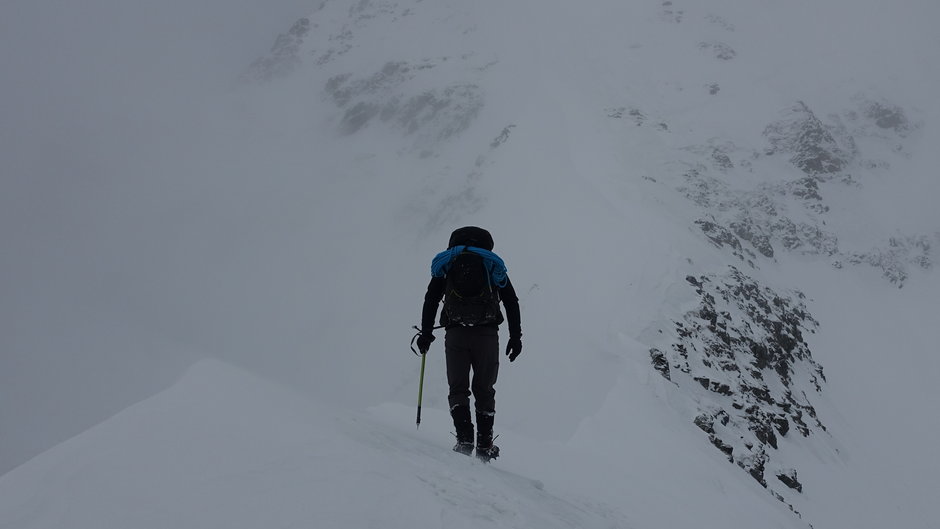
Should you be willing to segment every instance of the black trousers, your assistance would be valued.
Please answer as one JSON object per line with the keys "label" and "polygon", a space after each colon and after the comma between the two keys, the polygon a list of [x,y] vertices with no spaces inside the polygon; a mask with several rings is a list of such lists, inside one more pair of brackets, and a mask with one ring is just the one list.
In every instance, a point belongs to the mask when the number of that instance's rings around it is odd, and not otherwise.
{"label": "black trousers", "polygon": [[474,397],[476,412],[488,415],[495,414],[495,391],[494,386],[497,380],[499,364],[499,351],[498,328],[482,326],[480,327],[453,327],[446,330],[445,337],[445,349],[447,376],[449,387],[448,401],[452,410],[456,406],[469,406],[471,392]]}

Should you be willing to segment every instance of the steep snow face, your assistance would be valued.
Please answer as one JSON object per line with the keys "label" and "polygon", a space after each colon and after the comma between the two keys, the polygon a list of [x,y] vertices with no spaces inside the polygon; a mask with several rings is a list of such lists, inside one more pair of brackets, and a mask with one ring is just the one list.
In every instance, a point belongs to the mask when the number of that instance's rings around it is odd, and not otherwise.
{"label": "steep snow face", "polygon": [[[644,6],[618,6],[602,2],[586,6],[547,5],[530,10],[521,5],[497,6],[368,1],[358,3],[326,2],[277,39],[269,55],[254,61],[244,78],[268,83],[288,77],[306,64],[302,77],[320,97],[321,123],[360,147],[377,142],[431,162],[421,168],[457,188],[439,197],[446,207],[432,212],[432,226],[477,213],[498,194],[508,194],[506,169],[492,162],[493,150],[509,141],[522,116],[552,122],[540,113],[564,116],[554,132],[568,136],[589,132],[571,125],[572,116],[593,129],[578,146],[568,142],[566,150],[582,158],[570,170],[597,172],[613,154],[598,144],[598,126],[607,129],[607,136],[624,142],[618,180],[642,174],[646,181],[682,191],[701,211],[697,225],[714,244],[725,247],[751,267],[782,252],[826,257],[833,267],[865,264],[879,268],[888,280],[901,287],[913,268],[930,269],[938,236],[935,216],[918,225],[872,216],[862,188],[892,181],[896,190],[937,186],[912,163],[912,149],[922,144],[928,92],[911,90],[914,79],[896,78],[897,59],[906,54],[912,70],[928,52],[916,31],[904,39],[874,39],[882,47],[864,80],[852,80],[873,39],[844,41],[804,55],[805,50],[828,38],[798,7],[682,6],[672,1]],[[832,2],[814,12],[819,18],[839,13],[845,23],[880,20],[880,27],[905,23],[920,27],[905,15],[889,14],[873,7],[840,12],[841,2]],[[807,31],[798,44],[777,27],[784,20]],[[891,100],[913,93],[904,106]],[[804,80],[805,88],[793,90],[794,79]],[[614,122],[602,125],[597,118],[604,115]]]}

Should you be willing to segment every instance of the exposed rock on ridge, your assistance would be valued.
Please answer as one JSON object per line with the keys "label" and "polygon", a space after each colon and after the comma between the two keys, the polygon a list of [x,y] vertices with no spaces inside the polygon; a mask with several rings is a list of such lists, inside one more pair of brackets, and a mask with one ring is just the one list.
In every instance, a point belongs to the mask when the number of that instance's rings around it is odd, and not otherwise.
{"label": "exposed rock on ridge", "polygon": [[243,78],[258,81],[266,82],[278,78],[287,77],[297,69],[302,63],[300,52],[304,39],[310,31],[311,25],[309,18],[301,18],[293,25],[287,33],[278,36],[268,55],[255,60],[249,67]]}
{"label": "exposed rock on ridge", "polygon": [[[775,459],[779,438],[797,434],[804,437],[826,430],[811,401],[812,396],[822,391],[825,380],[822,367],[814,361],[803,335],[812,332],[819,325],[806,309],[803,295],[798,292],[783,295],[760,284],[733,266],[725,274],[717,275],[688,276],[687,281],[698,296],[699,306],[675,321],[671,332],[662,331],[670,340],[667,346],[650,350],[652,365],[661,375],[694,395],[699,410],[693,422],[706,433],[713,445],[765,487],[773,488],[766,478],[768,465],[783,469]],[[781,472],[788,480],[780,480],[789,488],[797,491],[796,470]]]}
{"label": "exposed rock on ridge", "polygon": [[331,77],[325,85],[325,90],[339,107],[346,109],[339,124],[339,131],[343,134],[354,134],[375,119],[398,127],[407,135],[418,134],[420,144],[425,145],[451,138],[467,128],[483,107],[483,93],[481,88],[471,83],[457,83],[449,86],[412,93],[406,84],[423,70],[435,68],[435,62],[428,61],[415,65],[402,61],[387,63],[377,72],[367,77],[355,79],[350,73]]}
{"label": "exposed rock on ridge", "polygon": [[[864,264],[881,269],[884,278],[901,288],[909,276],[911,267],[930,269],[933,265],[931,235],[900,234],[887,240],[884,246],[868,250],[844,248],[838,234],[828,227],[826,217],[830,210],[825,195],[839,192],[843,186],[860,187],[852,172],[872,171],[882,173],[892,165],[888,160],[864,159],[858,138],[864,139],[867,146],[890,156],[906,156],[902,141],[921,126],[909,121],[903,109],[886,101],[858,97],[852,110],[829,116],[829,123],[824,122],[802,101],[784,110],[781,119],[767,126],[762,133],[770,145],[762,151],[742,149],[732,142],[713,139],[707,145],[686,147],[698,159],[683,175],[678,190],[708,213],[696,223],[708,240],[752,267],[759,267],[760,259],[775,259],[781,251],[832,258],[835,267]],[[758,181],[749,188],[729,185],[728,181],[749,182],[762,166],[762,160],[770,160],[784,155],[798,172],[793,175],[782,174],[783,181]]]}
{"label": "exposed rock on ridge", "polygon": [[764,131],[764,136],[769,140],[771,147],[765,154],[770,155],[785,153],[790,155],[790,161],[802,171],[811,176],[837,173],[846,168],[855,155],[854,141],[849,137],[846,146],[841,145],[828,127],[821,122],[805,103],[799,102],[785,111],[783,119],[768,126]]}

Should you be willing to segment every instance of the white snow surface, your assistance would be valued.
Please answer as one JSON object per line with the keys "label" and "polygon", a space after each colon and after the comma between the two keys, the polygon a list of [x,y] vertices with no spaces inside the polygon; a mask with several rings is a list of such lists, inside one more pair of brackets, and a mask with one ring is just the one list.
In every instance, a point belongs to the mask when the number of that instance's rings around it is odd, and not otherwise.
{"label": "white snow surface", "polygon": [[[728,465],[700,453],[687,437],[663,435],[667,447],[712,483],[704,492],[695,481],[639,483],[637,470],[656,464],[672,466],[662,450],[644,461],[612,460],[561,445],[531,446],[530,441],[508,434],[501,437],[506,448],[520,454],[541,453],[541,463],[529,459],[485,464],[450,451],[445,414],[430,409],[420,432],[413,428],[413,409],[392,403],[361,411],[331,409],[219,361],[203,361],[192,367],[174,387],[136,405],[8,474],[0,482],[0,509],[3,527],[38,528],[133,527],[138,528],[201,527],[549,527],[634,527],[657,519],[674,527],[694,523],[705,512],[718,525],[787,527],[788,517],[779,504],[740,481]],[[591,490],[600,478],[614,489],[603,495]],[[743,510],[733,507],[742,500],[757,501],[758,507]],[[670,509],[670,500],[683,502],[684,509]],[[641,514],[628,506],[646,504]]]}
{"label": "white snow surface", "polygon": [[[105,116],[78,96],[76,126],[11,134],[9,191],[0,196],[11,278],[0,326],[3,433],[12,445],[58,445],[0,476],[0,529],[57,528],[457,527],[938,528],[940,327],[938,259],[940,138],[938,5],[930,1],[707,2],[327,0],[258,64],[246,56],[243,80],[228,89],[171,98],[160,87],[184,88],[196,66],[177,76],[170,58],[147,74],[148,89],[126,88]],[[661,333],[698,306],[686,277],[724,273],[730,264],[776,292],[799,290],[819,329],[803,337],[827,376],[820,390],[800,385],[827,430],[781,435],[768,463],[766,489],[716,449],[692,419],[723,397],[664,379],[650,364],[651,347],[669,348]],[[427,283],[430,261],[453,229],[466,224],[489,228],[521,299],[524,351],[516,362],[500,364],[496,426],[503,457],[488,465],[452,453],[441,331],[428,356],[422,426],[414,426],[419,363],[407,348]],[[837,175],[813,175],[819,201],[787,191],[804,176],[786,153],[768,154],[767,126],[790,118],[800,101],[845,145],[850,135],[857,149]],[[772,259],[744,241],[739,252],[710,243],[695,221],[727,225],[745,216],[771,235]],[[780,218],[830,234],[839,246],[831,253],[811,249],[811,236],[794,243],[772,223]],[[903,110],[909,129],[882,129],[864,115],[871,101]],[[44,148],[54,138],[88,166],[53,168]],[[802,493],[783,489],[773,473],[797,468]],[[89,115],[109,124],[82,134]],[[10,105],[9,119],[34,119]],[[75,76],[85,60],[70,56]]]}

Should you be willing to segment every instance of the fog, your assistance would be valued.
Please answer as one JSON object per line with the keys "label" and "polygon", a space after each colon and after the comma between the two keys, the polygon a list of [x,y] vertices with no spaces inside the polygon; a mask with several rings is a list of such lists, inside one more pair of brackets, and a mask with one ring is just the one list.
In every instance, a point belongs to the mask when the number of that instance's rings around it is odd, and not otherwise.
{"label": "fog", "polygon": [[[171,383],[194,360],[212,353],[213,317],[198,317],[218,303],[211,284],[226,281],[209,269],[225,234],[238,233],[231,198],[246,189],[228,185],[235,160],[217,160],[217,136],[223,125],[214,117],[213,101],[230,90],[252,59],[266,52],[276,36],[312,9],[313,0],[214,0],[161,2],[8,0],[0,4],[0,264],[0,473]],[[223,206],[206,209],[215,200]]]}
{"label": "fog", "polygon": [[[324,79],[309,84],[301,71],[293,82],[244,88],[236,80],[298,18],[310,14],[320,0],[171,0],[163,2],[5,0],[0,7],[0,367],[0,473],[173,382],[190,365],[205,356],[219,357],[344,402],[388,402],[407,353],[408,328],[417,318],[429,258],[443,246],[454,218],[443,208],[492,198],[497,250],[522,272],[512,277],[521,293],[537,291],[536,281],[562,287],[531,303],[533,323],[569,322],[570,293],[586,301],[611,287],[599,273],[578,288],[567,284],[569,262],[549,270],[543,262],[544,242],[560,242],[588,268],[597,247],[616,239],[653,244],[615,225],[584,235],[581,209],[558,210],[556,198],[585,192],[577,171],[622,176],[623,164],[598,171],[597,147],[563,134],[554,146],[535,136],[519,137],[522,149],[493,169],[491,178],[474,188],[460,180],[501,128],[520,116],[540,118],[568,102],[572,128],[609,102],[573,98],[573,86],[608,97],[618,87],[611,104],[632,104],[630,90],[660,91],[666,80],[700,66],[712,76],[713,63],[663,61],[658,48],[685,45],[699,56],[698,42],[674,25],[658,29],[645,48],[658,50],[619,67],[644,71],[626,82],[595,83],[591,78],[608,67],[583,61],[583,47],[565,45],[597,22],[587,9],[580,18],[534,17],[546,29],[533,38],[515,30],[530,18],[529,5],[511,5],[510,12],[495,12],[494,37],[479,40],[493,49],[474,49],[482,69],[500,52],[485,131],[475,131],[473,147],[445,146],[439,167],[410,171],[405,160],[390,168],[380,149],[383,138],[363,132],[344,155],[361,163],[350,170],[320,142],[318,106]],[[767,85],[722,84],[723,93],[776,101],[754,118],[715,112],[736,130],[752,118],[757,132],[797,98],[827,108],[827,99],[848,97],[835,80],[857,78],[905,101],[932,102],[937,73],[924,68],[940,45],[930,28],[936,4],[921,0],[906,3],[911,12],[866,2],[853,14],[841,10],[842,4],[768,7],[762,17],[782,16],[783,31],[765,41],[768,20],[738,20],[737,38],[748,43],[739,60]],[[378,51],[361,54],[368,65],[345,64],[346,71],[369,75],[386,61],[463,51],[426,51],[427,43],[401,39]],[[905,227],[936,226],[935,193],[922,193]],[[528,374],[539,383],[516,387],[537,403],[555,397],[551,374]],[[551,152],[584,152],[578,164],[557,164],[553,186],[545,186],[533,160],[543,159],[543,174],[551,174]],[[597,331],[589,317],[581,317],[565,345]],[[415,276],[388,282],[369,266],[381,254],[385,276],[412,269]],[[658,169],[651,161],[623,155],[631,173]],[[498,193],[501,178],[526,192],[509,196]],[[935,187],[931,165],[911,176]],[[533,51],[558,35],[562,39],[544,56]],[[825,51],[818,43],[830,32],[845,36],[846,44],[835,37]],[[927,123],[936,122],[936,105],[922,107]],[[547,117],[529,127],[549,130],[558,124]],[[626,19],[644,11],[637,6],[620,6]],[[555,73],[555,61],[585,77]],[[712,121],[703,134],[720,134],[722,123]],[[435,391],[442,393],[443,377],[428,377]],[[778,79],[781,66],[804,74]],[[897,205],[887,203],[885,217],[897,218]],[[395,178],[413,176],[411,186],[396,186]],[[249,104],[253,89],[266,93]],[[429,230],[430,218],[445,227]]]}

